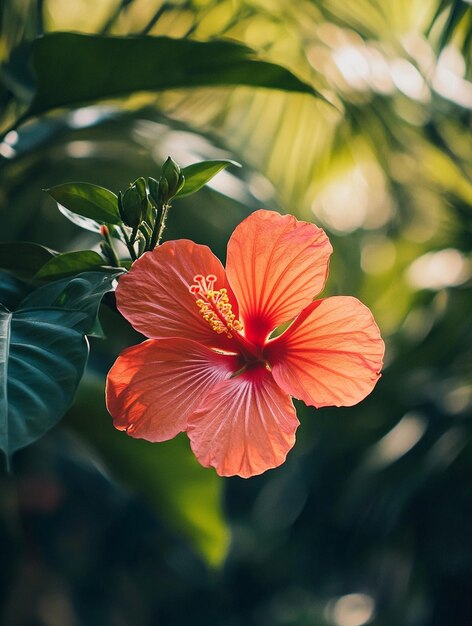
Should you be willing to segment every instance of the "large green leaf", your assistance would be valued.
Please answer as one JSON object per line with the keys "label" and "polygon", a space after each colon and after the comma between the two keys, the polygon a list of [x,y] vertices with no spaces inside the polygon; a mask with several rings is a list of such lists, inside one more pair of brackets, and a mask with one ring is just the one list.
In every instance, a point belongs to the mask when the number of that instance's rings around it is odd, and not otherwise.
{"label": "large green leaf", "polygon": [[48,248],[32,242],[2,242],[0,245],[0,268],[9,270],[20,278],[27,279],[31,278],[42,266],[55,257],[56,252]]}
{"label": "large green leaf", "polygon": [[[9,460],[15,451],[28,445],[40,437],[60,419],[70,404],[83,373],[88,353],[88,346],[84,334],[97,327],[97,312],[103,295],[112,288],[112,284],[117,273],[88,272],[71,279],[59,280],[34,290],[24,297],[16,310],[12,312],[4,306],[0,306],[0,446]],[[17,284],[7,283],[6,296],[17,295],[21,290]]]}
{"label": "large green leaf", "polygon": [[230,165],[241,167],[239,163],[229,160],[213,160],[195,163],[182,169],[182,173],[186,179],[183,187],[176,195],[176,197],[183,197],[194,193],[200,189],[216,175],[222,170],[226,168]]}
{"label": "large green leaf", "polygon": [[0,304],[4,307],[10,310],[16,309],[20,303],[26,296],[31,291],[32,287],[20,280],[10,273],[6,272],[0,271]]}
{"label": "large green leaf", "polygon": [[76,312],[49,309],[25,310],[12,313],[2,307],[0,311],[0,446],[9,460],[14,452],[38,439],[60,419],[70,404],[82,375],[88,355],[88,344],[83,334],[68,326],[77,322]]}
{"label": "large green leaf", "polygon": [[110,271],[111,268],[104,265],[104,259],[96,252],[89,250],[77,251],[60,254],[50,260],[45,264],[41,268],[35,275],[35,279],[41,280],[55,278],[57,279],[83,272],[102,268],[106,271]]}
{"label": "large green leaf", "polygon": [[228,551],[230,534],[222,513],[222,491],[223,481],[213,471],[201,467],[195,459],[190,449],[187,437],[183,434],[168,442],[157,444],[131,438],[113,428],[111,418],[105,409],[103,381],[97,378],[85,377],[66,421],[91,444],[113,473],[136,492],[141,494],[169,527],[184,534],[210,565],[220,565]]}
{"label": "large green leaf", "polygon": [[69,182],[51,188],[46,190],[59,204],[73,213],[96,221],[105,224],[121,224],[121,219],[119,214],[117,197],[113,192],[103,187],[89,183],[83,182]]}
{"label": "large green leaf", "polygon": [[87,218],[72,212],[60,204],[57,204],[58,208],[61,213],[70,221],[79,227],[85,230],[99,234],[101,224],[98,222],[89,218]]}
{"label": "large green leaf", "polygon": [[258,59],[251,48],[231,41],[219,40],[204,42],[164,37],[139,36],[131,37],[115,37],[56,32],[47,34],[34,41],[32,45],[31,60],[37,81],[37,90],[26,115],[36,115],[55,108],[95,100],[125,95],[137,91],[224,85],[245,85],[320,95],[313,88],[279,65]]}
{"label": "large green leaf", "polygon": [[104,294],[113,289],[113,282],[121,272],[111,267],[109,272],[101,271],[93,271],[81,273],[73,278],[66,278],[49,283],[34,290],[21,302],[21,309],[28,309],[49,307],[54,308],[61,308],[71,311],[78,311],[83,315],[77,319],[73,326],[77,330],[87,333],[95,324],[99,306]]}

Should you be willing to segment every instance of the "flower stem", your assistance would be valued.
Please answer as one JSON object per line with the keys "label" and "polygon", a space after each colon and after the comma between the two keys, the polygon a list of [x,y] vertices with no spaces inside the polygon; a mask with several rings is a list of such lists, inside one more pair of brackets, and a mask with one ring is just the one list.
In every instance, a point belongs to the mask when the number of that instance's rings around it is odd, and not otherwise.
{"label": "flower stem", "polygon": [[153,250],[160,242],[165,228],[165,224],[167,216],[168,211],[171,205],[168,204],[164,204],[158,208],[149,246],[149,250]]}
{"label": "flower stem", "polygon": [[165,229],[167,216],[170,205],[166,203],[163,207],[162,213],[160,219],[160,223],[159,232],[158,232],[156,245],[159,245],[160,243]]}

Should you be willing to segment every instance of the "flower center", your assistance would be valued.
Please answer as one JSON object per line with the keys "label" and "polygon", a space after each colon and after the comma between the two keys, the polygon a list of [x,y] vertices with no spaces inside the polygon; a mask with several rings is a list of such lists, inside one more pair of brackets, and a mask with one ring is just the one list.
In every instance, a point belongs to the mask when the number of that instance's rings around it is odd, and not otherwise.
{"label": "flower center", "polygon": [[241,323],[236,317],[234,313],[225,288],[215,290],[214,286],[217,279],[215,275],[208,275],[205,277],[197,274],[194,278],[194,282],[189,289],[190,293],[198,297],[196,304],[203,319],[208,322],[213,331],[219,334],[225,333],[228,338],[233,338],[233,331],[242,331],[243,327]]}

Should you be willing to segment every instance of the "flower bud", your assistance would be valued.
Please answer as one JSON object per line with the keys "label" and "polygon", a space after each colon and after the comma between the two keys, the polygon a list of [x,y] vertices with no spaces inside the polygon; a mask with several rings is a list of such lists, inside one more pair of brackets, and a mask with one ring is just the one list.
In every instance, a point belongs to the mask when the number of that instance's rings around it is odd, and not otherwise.
{"label": "flower bud", "polygon": [[148,205],[148,200],[145,180],[141,177],[129,186],[122,196],[121,191],[118,196],[118,203],[120,215],[124,223],[132,228],[137,228],[140,224],[146,213]]}
{"label": "flower bud", "polygon": [[157,194],[158,200],[158,204],[161,205],[166,204],[170,198],[168,181],[164,178],[162,176],[159,180],[158,192]]}
{"label": "flower bud", "polygon": [[[159,187],[163,186],[160,196],[162,197],[166,196],[166,200],[169,200],[175,196],[184,185],[185,179],[178,164],[169,156],[162,167],[161,177],[159,181]],[[164,180],[166,183],[162,184]]]}
{"label": "flower bud", "polygon": [[100,225],[99,230],[100,234],[105,238],[107,238],[111,235],[110,234],[108,226],[104,225]]}

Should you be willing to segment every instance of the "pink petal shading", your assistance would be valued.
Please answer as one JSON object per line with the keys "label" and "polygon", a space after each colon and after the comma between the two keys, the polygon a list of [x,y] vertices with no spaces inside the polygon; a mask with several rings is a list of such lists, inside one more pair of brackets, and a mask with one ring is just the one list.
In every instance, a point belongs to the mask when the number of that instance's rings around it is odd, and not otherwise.
{"label": "pink petal shading", "polygon": [[118,358],[108,374],[106,389],[107,408],[114,419],[114,425],[119,430],[124,430],[133,437],[155,442],[169,440],[186,429],[188,415],[197,409],[203,398],[218,384],[241,366],[237,357],[219,354],[198,343],[184,339],[164,339],[160,340],[150,340],[124,350]]}
{"label": "pink petal shading", "polygon": [[227,264],[226,268],[228,279],[239,302],[241,318],[245,326],[245,334],[252,341],[258,340],[260,344],[275,327],[294,318],[323,288],[327,277],[329,258],[333,250],[324,231],[312,224],[301,222],[289,215],[282,216],[271,211],[258,210],[237,226],[228,244]]}
{"label": "pink petal shading", "polygon": [[206,467],[213,466],[219,475],[224,476],[238,475],[245,478],[260,474],[283,463],[288,452],[295,443],[295,432],[299,424],[291,398],[277,386],[268,370],[263,366],[259,366],[223,382],[217,387],[213,388],[197,410],[189,417],[187,432],[191,442],[192,449],[200,463]]}
{"label": "pink petal shading", "polygon": [[[188,240],[177,240],[164,243],[151,252],[147,252],[134,263],[128,273],[120,277],[116,295],[118,309],[137,331],[150,338],[179,337],[191,339],[212,346],[231,349],[225,334],[218,335],[202,317],[196,304],[196,296],[189,292],[189,287],[193,284],[195,275],[214,275],[217,279],[215,290],[227,286],[225,271],[221,263],[207,246],[200,245]],[[233,305],[233,312],[238,313]]]}
{"label": "pink petal shading", "polygon": [[308,404],[318,407],[327,406],[350,406],[356,404],[371,392],[380,376],[384,349],[384,344],[370,310],[354,297],[333,297],[311,303],[284,333],[269,343],[264,353],[272,368],[273,377],[283,390]]}

